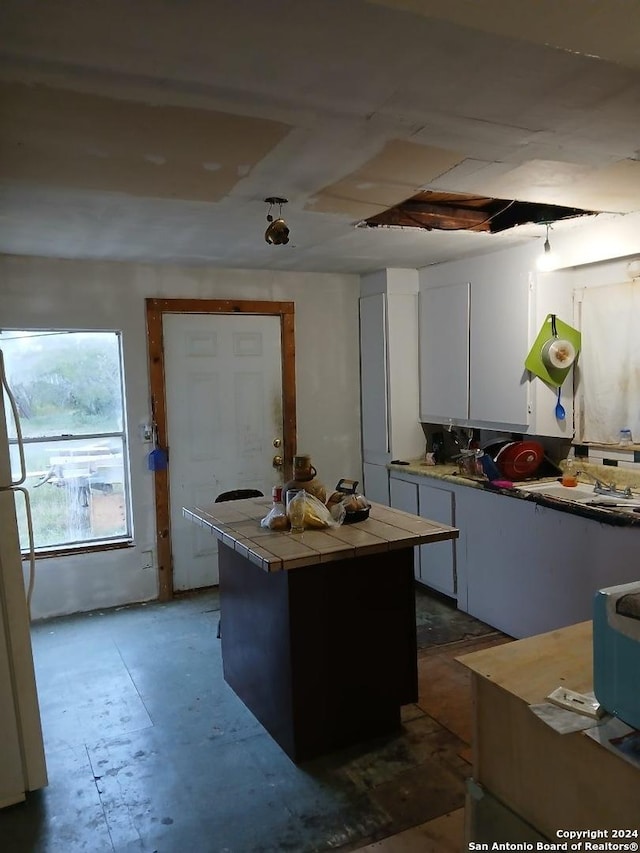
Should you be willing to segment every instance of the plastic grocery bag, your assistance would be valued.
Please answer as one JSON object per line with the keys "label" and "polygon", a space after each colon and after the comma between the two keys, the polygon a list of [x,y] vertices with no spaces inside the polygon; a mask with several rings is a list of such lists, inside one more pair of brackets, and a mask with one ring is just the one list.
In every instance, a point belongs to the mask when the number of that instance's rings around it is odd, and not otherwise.
{"label": "plastic grocery bag", "polygon": [[271,508],[269,512],[260,522],[261,527],[279,531],[288,530],[290,525],[284,505],[280,501]]}
{"label": "plastic grocery bag", "polygon": [[304,529],[322,529],[339,526],[341,521],[334,518],[328,508],[314,496],[302,490],[294,495],[289,502],[287,508],[287,514],[293,531],[298,531]]}

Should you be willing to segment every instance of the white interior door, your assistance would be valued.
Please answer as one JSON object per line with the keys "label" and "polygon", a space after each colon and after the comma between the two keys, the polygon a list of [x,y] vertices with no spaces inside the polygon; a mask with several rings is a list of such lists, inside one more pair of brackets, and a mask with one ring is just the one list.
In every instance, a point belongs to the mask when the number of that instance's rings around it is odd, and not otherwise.
{"label": "white interior door", "polygon": [[182,517],[183,506],[209,506],[221,492],[238,488],[256,488],[269,497],[273,485],[282,479],[279,470],[273,468],[273,455],[283,451],[274,449],[274,439],[283,439],[280,320],[278,316],[188,314],[164,314],[163,320],[166,413],[169,451],[170,505],[174,590],[192,589],[218,583],[217,538]]}

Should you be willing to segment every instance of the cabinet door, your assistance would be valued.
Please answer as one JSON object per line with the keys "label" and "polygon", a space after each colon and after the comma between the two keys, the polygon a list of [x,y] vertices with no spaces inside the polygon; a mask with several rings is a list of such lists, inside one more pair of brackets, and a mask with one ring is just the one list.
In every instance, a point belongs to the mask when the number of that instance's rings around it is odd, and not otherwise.
{"label": "cabinet door", "polygon": [[363,454],[383,454],[389,451],[387,363],[386,307],[384,294],[377,294],[360,298],[361,405]]}
{"label": "cabinet door", "polygon": [[529,275],[517,263],[500,267],[500,276],[493,278],[486,275],[472,281],[470,303],[470,354],[469,419],[475,423],[481,422],[526,428],[529,420],[528,409],[529,376],[523,364],[529,351]]}
{"label": "cabinet door", "polygon": [[364,477],[363,488],[365,496],[370,500],[388,506],[389,504],[389,474],[388,470],[385,466],[365,463],[363,465],[363,473]]}
{"label": "cabinet door", "polygon": [[[601,538],[600,525],[592,521],[509,497],[468,488],[468,494],[461,499],[465,516],[468,553],[467,581],[468,587],[467,612],[476,618],[516,638],[528,637],[591,618],[593,598],[597,590],[593,555],[597,550],[591,537],[592,532]],[[624,531],[612,528],[616,534]]]}
{"label": "cabinet door", "polygon": [[638,580],[637,555],[640,544],[640,528],[611,526],[511,497],[469,487],[455,487],[455,524],[460,530],[460,538],[456,540],[457,600],[459,609],[516,638],[532,636],[591,619],[595,594],[599,589]]}
{"label": "cabinet door", "polygon": [[[456,594],[455,555],[455,544],[453,539],[448,541],[429,543],[420,546],[420,581],[438,591],[454,597]],[[448,525],[453,525],[454,511],[454,497],[452,492],[446,489],[434,487],[427,485],[419,485],[419,513],[421,517]]]}
{"label": "cabinet door", "polygon": [[420,329],[419,336],[420,368],[420,412],[422,421],[440,423],[450,420],[465,421],[469,416],[469,282],[447,286],[421,289],[419,300]]}
{"label": "cabinet door", "polygon": [[[390,505],[395,508],[411,513],[415,515],[419,515],[418,493],[418,485],[413,483],[390,476]],[[420,580],[420,547],[414,547],[414,575],[416,579]]]}

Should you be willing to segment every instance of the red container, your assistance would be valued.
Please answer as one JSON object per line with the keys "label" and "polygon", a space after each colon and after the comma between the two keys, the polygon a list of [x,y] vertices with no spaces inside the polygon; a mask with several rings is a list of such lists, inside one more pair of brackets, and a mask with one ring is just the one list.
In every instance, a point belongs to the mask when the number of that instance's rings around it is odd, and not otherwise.
{"label": "red container", "polygon": [[507,479],[513,481],[524,480],[533,476],[543,461],[544,455],[544,448],[537,442],[529,440],[508,442],[499,450],[495,458],[495,462],[502,475]]}

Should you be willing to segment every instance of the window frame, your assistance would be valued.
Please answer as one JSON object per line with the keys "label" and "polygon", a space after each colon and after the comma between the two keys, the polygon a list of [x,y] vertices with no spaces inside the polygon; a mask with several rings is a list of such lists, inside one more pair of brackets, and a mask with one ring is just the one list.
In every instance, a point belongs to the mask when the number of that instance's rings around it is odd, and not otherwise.
{"label": "window frame", "polygon": [[[47,559],[55,557],[77,555],[134,547],[134,532],[132,504],[129,443],[124,358],[123,331],[118,329],[62,328],[29,328],[3,327],[2,333],[20,332],[37,334],[81,334],[114,335],[117,342],[122,430],[87,433],[63,433],[49,436],[43,435],[26,437],[22,434],[21,441],[23,447],[46,443],[61,443],[116,438],[122,442],[123,488],[123,500],[125,507],[125,518],[126,532],[110,536],[105,536],[73,542],[66,542],[33,547],[35,560]],[[19,438],[8,435],[9,450],[19,444]],[[29,548],[21,548],[22,561],[29,561]]]}

